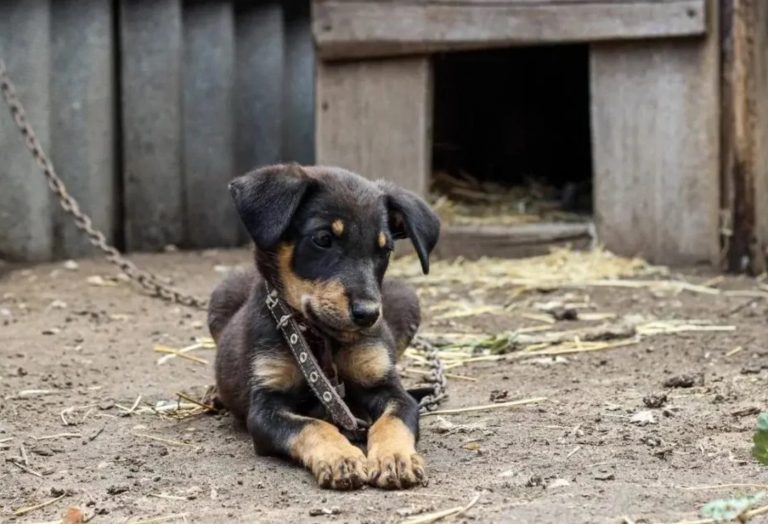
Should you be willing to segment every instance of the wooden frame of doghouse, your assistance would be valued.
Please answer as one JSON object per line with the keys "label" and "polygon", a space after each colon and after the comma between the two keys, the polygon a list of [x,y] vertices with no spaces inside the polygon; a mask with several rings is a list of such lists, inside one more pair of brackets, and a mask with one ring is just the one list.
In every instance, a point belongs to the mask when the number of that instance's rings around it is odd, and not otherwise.
{"label": "wooden frame of doghouse", "polygon": [[[759,0],[445,0],[412,0],[381,2],[358,0],[314,0],[312,22],[318,58],[316,77],[316,157],[319,163],[341,164],[373,178],[388,178],[424,194],[430,179],[432,67],[430,55],[435,52],[579,42],[589,43],[589,54],[595,222],[599,240],[614,252],[641,255],[659,263],[720,263],[725,248],[732,266],[764,259],[755,249],[763,245],[755,235],[768,236],[768,221],[755,216],[768,198],[768,180],[762,148],[754,147],[754,140],[768,142],[768,132],[755,136],[760,122],[768,122],[768,110],[762,102],[757,125],[753,120],[756,103],[767,89],[752,71],[765,72],[765,39],[755,38],[755,32],[765,34],[768,4]],[[552,225],[523,230],[448,228],[442,247],[460,244],[465,252],[484,244],[493,254],[550,241],[585,242],[582,229]],[[737,227],[723,228],[722,224],[739,222]],[[754,197],[756,184],[766,186]]]}

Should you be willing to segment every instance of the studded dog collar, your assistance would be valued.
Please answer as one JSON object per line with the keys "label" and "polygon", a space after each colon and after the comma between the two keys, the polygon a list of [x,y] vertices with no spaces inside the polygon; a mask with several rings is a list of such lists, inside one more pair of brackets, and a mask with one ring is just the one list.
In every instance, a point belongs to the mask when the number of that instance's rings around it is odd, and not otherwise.
{"label": "studded dog collar", "polygon": [[[358,437],[367,430],[368,423],[356,418],[342,398],[343,392],[343,384],[335,387],[323,371],[307,342],[293,314],[280,298],[276,289],[266,283],[267,294],[265,301],[267,308],[276,322],[276,326],[283,336],[298,366],[314,394],[325,408],[336,425]],[[324,343],[329,344],[324,336]]]}

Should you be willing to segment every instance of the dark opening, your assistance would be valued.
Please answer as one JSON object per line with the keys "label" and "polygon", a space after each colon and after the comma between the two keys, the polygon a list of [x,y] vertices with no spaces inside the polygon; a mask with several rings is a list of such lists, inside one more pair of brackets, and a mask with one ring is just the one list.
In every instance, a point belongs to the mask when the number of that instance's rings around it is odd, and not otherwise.
{"label": "dark opening", "polygon": [[546,221],[585,218],[592,210],[591,186],[592,172],[589,102],[588,48],[585,44],[449,53],[437,56],[434,63],[433,189],[436,195],[461,202],[464,208],[473,201],[488,214],[494,207]]}

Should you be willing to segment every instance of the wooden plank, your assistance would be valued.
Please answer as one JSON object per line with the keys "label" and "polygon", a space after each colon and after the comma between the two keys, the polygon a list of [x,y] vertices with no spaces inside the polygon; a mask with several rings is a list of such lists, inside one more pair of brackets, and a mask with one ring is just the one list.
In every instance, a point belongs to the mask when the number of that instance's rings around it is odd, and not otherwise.
{"label": "wooden plank", "polygon": [[591,101],[596,221],[600,240],[610,249],[622,254],[641,255],[660,263],[686,264],[703,262],[717,263],[719,256],[718,224],[719,196],[719,53],[716,19],[714,15],[707,39],[604,44],[592,46],[590,67],[592,91]]}
{"label": "wooden plank", "polygon": [[314,164],[314,61],[315,61],[310,22],[309,2],[284,2],[285,60],[284,81],[282,85],[283,101],[282,158],[286,161],[293,161],[305,164]]}
{"label": "wooden plank", "polygon": [[428,188],[431,166],[432,72],[429,58],[392,59],[351,63],[319,63],[317,75],[317,125],[316,129],[317,159],[319,164],[337,165],[359,173],[370,179],[388,179],[420,194],[425,194]]}
{"label": "wooden plank", "polygon": [[[0,103],[0,172],[0,258],[11,260],[38,261],[50,259],[52,255],[51,199],[50,192],[37,164],[27,149],[4,103]],[[44,148],[50,149],[49,128],[50,92],[50,48],[49,41],[50,11],[48,0],[12,0],[0,2],[0,54],[17,89],[17,95],[26,108],[27,116]]]}
{"label": "wooden plank", "polygon": [[768,3],[760,0],[753,0],[754,11],[749,28],[753,31],[750,42],[753,55],[753,64],[750,77],[754,83],[752,87],[754,94],[752,100],[754,104],[751,118],[755,128],[754,146],[755,186],[755,219],[756,225],[755,236],[754,263],[752,269],[756,274],[766,271],[768,265],[765,260],[768,255]]}
{"label": "wooden plank", "polygon": [[276,163],[281,160],[283,67],[284,45],[282,11],[279,1],[254,3],[237,3],[235,16],[237,65],[235,69],[236,81],[235,97],[236,117],[235,145],[236,149],[236,171],[239,175],[257,167]]}
{"label": "wooden plank", "polygon": [[[52,3],[52,47],[51,108],[50,119],[52,144],[51,158],[68,190],[79,202],[82,210],[90,215],[95,226],[103,232],[109,242],[113,242],[117,211],[115,148],[115,106],[113,14],[111,4],[100,0],[58,0]],[[75,258],[95,253],[95,249],[75,226],[70,215],[65,213],[54,203],[54,249],[56,257]]]}
{"label": "wooden plank", "polygon": [[466,226],[443,226],[440,240],[435,249],[435,255],[440,258],[450,258],[460,256],[471,259],[475,259],[484,256],[510,258],[517,258],[547,254],[552,247],[568,245],[575,249],[588,249],[592,243],[591,226],[587,224],[569,223],[543,223],[539,224],[525,224],[513,226],[494,226],[490,225]]}
{"label": "wooden plank", "polygon": [[122,0],[120,18],[123,162],[125,237],[126,248],[130,250],[158,250],[169,244],[177,245],[184,239],[183,222],[183,210],[181,102],[182,17],[180,0]]}
{"label": "wooden plank", "polygon": [[402,55],[430,52],[521,45],[629,39],[668,38],[703,34],[707,26],[705,0],[695,0],[611,2],[606,1],[554,3],[507,2],[482,4],[406,2],[388,2],[315,0],[313,4],[313,30],[320,56],[325,60],[347,58]]}
{"label": "wooden plank", "polygon": [[[282,158],[282,111],[284,80],[284,32],[281,2],[274,0],[254,3],[236,2],[235,7],[236,62],[235,75],[235,174],[242,174],[255,168],[280,162]],[[240,226],[240,242],[250,242],[250,236],[244,227]]]}
{"label": "wooden plank", "polygon": [[224,2],[192,2],[185,5],[183,16],[184,35],[183,118],[184,210],[186,236],[183,246],[197,248],[219,246],[233,246],[239,243],[239,221],[227,188],[228,181],[236,174],[234,158],[234,109],[233,100],[235,64],[234,21],[231,4]]}
{"label": "wooden plank", "polygon": [[724,228],[723,245],[726,254],[725,267],[733,271],[747,271],[758,275],[766,270],[766,242],[768,238],[768,164],[768,154],[765,150],[768,145],[768,60],[768,4],[755,0],[723,0],[722,5],[723,46],[722,83],[722,141],[723,209],[727,222]]}

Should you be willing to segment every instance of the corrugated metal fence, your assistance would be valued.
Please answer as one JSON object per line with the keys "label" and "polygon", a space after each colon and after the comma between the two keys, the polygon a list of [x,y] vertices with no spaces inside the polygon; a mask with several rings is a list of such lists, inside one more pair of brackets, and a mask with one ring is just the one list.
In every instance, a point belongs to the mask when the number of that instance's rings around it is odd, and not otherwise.
{"label": "corrugated metal fence", "polygon": [[[283,161],[313,162],[314,55],[309,28],[309,0],[284,1],[78,0],[0,0],[0,56],[6,63],[39,137],[69,189],[110,240],[129,250],[158,250],[169,244],[190,248],[238,245],[245,241],[225,188],[228,180],[254,166]],[[39,260],[86,255],[93,252],[55,202],[5,108],[0,103],[0,259]]]}

